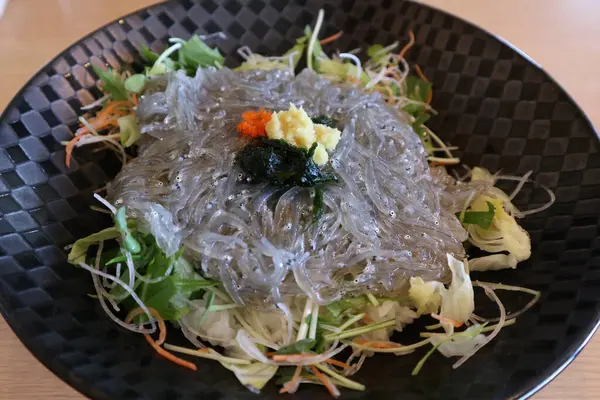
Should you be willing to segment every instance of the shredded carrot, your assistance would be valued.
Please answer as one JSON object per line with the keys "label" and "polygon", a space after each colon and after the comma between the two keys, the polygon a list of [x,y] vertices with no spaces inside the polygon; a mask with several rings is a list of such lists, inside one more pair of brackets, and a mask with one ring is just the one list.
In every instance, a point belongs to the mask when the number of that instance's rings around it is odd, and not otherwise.
{"label": "shredded carrot", "polygon": [[272,356],[273,361],[286,361],[290,359],[297,358],[308,358],[313,357],[316,355],[314,354],[308,353],[305,353],[301,354],[276,354]]}
{"label": "shredded carrot", "polygon": [[387,100],[388,104],[395,104],[396,102],[394,98],[394,94],[390,86],[389,85],[385,85],[384,87],[386,91],[386,94],[389,96]]}
{"label": "shredded carrot", "polygon": [[297,366],[293,376],[291,380],[287,382],[284,385],[279,392],[280,394],[287,393],[295,386],[296,386],[297,382],[300,378],[302,369],[302,366],[298,365],[300,366]]}
{"label": "shredded carrot", "polygon": [[451,319],[447,317],[442,316],[435,313],[430,314],[432,318],[433,318],[443,323],[448,323],[452,324],[455,328],[458,328],[462,326],[463,324],[463,322],[456,321]]}
{"label": "shredded carrot", "polygon": [[331,36],[324,39],[320,40],[320,44],[323,45],[334,41],[341,37],[343,33],[343,31],[340,31],[335,34]]}
{"label": "shredded carrot", "polygon": [[[104,119],[100,120],[96,119],[89,121],[88,122],[91,127],[97,131],[101,130],[106,129],[111,126],[118,127],[117,117],[113,117],[113,119],[108,120]],[[86,133],[92,133],[88,127],[83,126],[76,131],[76,135],[80,135]]]}
{"label": "shredded carrot", "polygon": [[[130,108],[132,104],[128,101],[114,101],[107,104],[101,111],[96,114],[98,117],[110,114],[121,113],[127,114],[131,111],[127,109]],[[125,108],[125,110],[122,109]]]}
{"label": "shredded carrot", "polygon": [[[151,307],[147,307],[151,315],[156,318],[159,328],[159,338],[156,342],[159,346],[163,344],[166,340],[167,330],[165,322],[158,312],[158,311]],[[132,310],[128,315],[125,322],[129,323],[137,316],[145,313],[143,309],[139,307]]]}
{"label": "shredded carrot", "polygon": [[424,74],[421,69],[419,65],[415,65],[415,70],[419,78],[424,81],[428,83],[429,83],[429,81],[427,77]]}
{"label": "shredded carrot", "polygon": [[347,78],[349,81],[355,84],[360,84],[360,82],[356,77],[349,75],[348,74]]}
{"label": "shredded carrot", "polygon": [[139,100],[136,94],[132,94],[132,101],[134,105],[134,106],[138,106],[139,104]]}
{"label": "shredded carrot", "polygon": [[346,368],[350,368],[350,365],[346,363],[333,359],[330,359],[326,360],[327,363],[333,365],[346,369]]}
{"label": "shredded carrot", "polygon": [[[128,101],[115,101],[107,104],[102,110],[98,112],[94,118],[89,118],[88,121],[89,125],[97,131],[105,129],[111,126],[118,126],[117,118],[127,115],[131,113],[132,103]],[[77,130],[76,134],[86,133],[90,132],[89,128],[82,124],[81,127]]]}
{"label": "shredded carrot", "polygon": [[[426,101],[426,104],[430,105],[432,100],[432,91],[430,91],[428,95],[428,97]],[[424,110],[423,111],[424,113]]]}
{"label": "shredded carrot", "polygon": [[325,386],[329,392],[333,397],[336,397],[336,393],[335,389],[329,380],[325,377],[323,373],[321,373],[313,364],[311,367],[313,371],[317,377]]}
{"label": "shredded carrot", "polygon": [[75,145],[81,138],[84,134],[107,130],[107,129],[119,126],[118,118],[131,114],[133,111],[133,107],[139,105],[138,97],[134,94],[131,101],[122,100],[118,101],[114,101],[106,104],[102,110],[96,113],[95,117],[87,119],[88,126],[82,123],[75,133],[75,137],[66,145],[65,163],[68,168],[69,167]]}
{"label": "shredded carrot", "polygon": [[197,370],[197,366],[192,363],[175,356],[161,347],[148,335],[144,335],[149,344],[154,348],[157,353],[172,362],[179,365],[195,371]]}
{"label": "shredded carrot", "polygon": [[[164,321],[160,315],[155,309],[148,307],[150,314],[156,318],[158,322],[160,332],[158,341],[155,341],[150,335],[144,334],[144,336],[148,342],[154,349],[157,353],[172,362],[195,371],[197,370],[197,366],[192,363],[175,356],[161,347],[160,347],[164,342],[166,338],[166,326]],[[139,315],[145,312],[139,307],[129,313],[125,321],[129,323],[138,315]]]}
{"label": "shredded carrot", "polygon": [[387,342],[371,341],[360,339],[355,339],[354,343],[375,348],[385,349],[394,348],[398,348],[402,347],[402,345],[395,343],[391,342]]}
{"label": "shredded carrot", "polygon": [[258,111],[247,111],[242,114],[243,121],[237,125],[237,130],[243,135],[249,136],[253,138],[261,136],[266,136],[266,126],[267,122],[271,119],[272,113],[267,111],[263,107]]}
{"label": "shredded carrot", "polygon": [[361,319],[366,323],[369,324],[373,322],[371,318],[366,315]]}
{"label": "shredded carrot", "polygon": [[[415,70],[419,78],[425,82],[429,83],[430,82],[426,76],[424,74],[421,69],[419,65],[415,65]],[[432,98],[432,91],[430,91],[428,95],[428,97],[426,101],[426,104],[431,104]]]}
{"label": "shredded carrot", "polygon": [[406,44],[402,49],[398,55],[398,58],[404,58],[404,57],[410,48],[412,48],[415,43],[415,36],[413,32],[411,30],[409,33],[409,43]]}
{"label": "shredded carrot", "polygon": [[68,169],[70,166],[71,158],[75,145],[78,141],[84,137],[83,133],[82,135],[75,136],[74,138],[70,140],[66,146],[65,151],[65,163]]}

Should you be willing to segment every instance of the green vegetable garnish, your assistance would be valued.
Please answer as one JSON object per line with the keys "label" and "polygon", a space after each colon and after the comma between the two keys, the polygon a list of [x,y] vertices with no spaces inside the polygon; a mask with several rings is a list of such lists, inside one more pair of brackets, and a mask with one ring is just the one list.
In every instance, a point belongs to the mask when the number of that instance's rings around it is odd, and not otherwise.
{"label": "green vegetable garnish", "polygon": [[323,53],[322,47],[318,39],[314,41],[312,52],[312,54],[308,54],[308,44],[310,41],[312,34],[312,29],[308,24],[304,30],[305,36],[297,41],[297,43],[302,39],[306,40],[307,48],[307,57],[312,57],[312,61],[315,69],[318,69],[319,64],[320,60],[319,59]]}
{"label": "green vegetable garnish", "polygon": [[370,302],[365,295],[357,297],[350,298],[338,301],[330,304],[325,307],[333,316],[337,318],[345,311],[349,309],[360,310],[364,308]]}
{"label": "green vegetable garnish", "polygon": [[[409,99],[425,103],[427,100],[432,90],[432,85],[430,82],[426,82],[415,76],[408,76],[405,81],[406,95]],[[424,112],[426,108],[422,105],[416,104],[408,104],[402,109],[416,118]]]}
{"label": "green vegetable garnish", "polygon": [[262,183],[267,182],[279,187],[286,188],[295,186],[310,187],[320,184],[336,181],[337,177],[332,174],[323,173],[314,162],[312,158],[317,145],[315,142],[309,150],[294,146],[282,140],[260,138],[246,147],[237,155],[237,162],[245,173],[256,183]]}
{"label": "green vegetable garnish", "polygon": [[178,52],[178,60],[180,65],[190,74],[195,75],[196,71],[199,67],[205,67],[210,66],[219,67],[224,65],[224,57],[222,56],[217,48],[212,49],[208,46],[195,34],[191,39],[186,42],[184,42]]}
{"label": "green vegetable garnish", "polygon": [[108,68],[106,72],[95,66],[91,66],[96,74],[103,83],[102,90],[112,96],[112,100],[117,101],[124,101],[129,100],[129,96],[125,87],[123,77],[115,71],[110,68]]}
{"label": "green vegetable garnish", "polygon": [[124,245],[129,252],[136,254],[140,252],[141,248],[139,243],[133,236],[129,230],[127,225],[126,216],[126,211],[124,207],[120,207],[117,211],[115,218],[115,225],[121,233],[123,240]]}
{"label": "green vegetable garnish", "polygon": [[140,94],[143,90],[145,86],[146,80],[146,76],[143,74],[134,74],[125,80],[124,86],[128,91],[133,93]]}
{"label": "green vegetable garnish", "polygon": [[285,53],[284,52],[284,56],[288,56],[289,54],[296,53],[292,57],[294,68],[297,67],[297,66],[299,62],[302,57],[306,47],[306,40],[304,37],[297,40],[296,44]]}
{"label": "green vegetable garnish", "polygon": [[367,55],[371,58],[373,58],[378,53],[382,51],[384,47],[380,44],[376,44],[369,46],[367,49]]}
{"label": "green vegetable garnish", "polygon": [[367,50],[367,54],[371,60],[375,64],[379,64],[385,62],[386,58],[396,46],[397,42],[393,44],[395,45],[385,47],[380,44],[376,44],[369,46]]}
{"label": "green vegetable garnish", "polygon": [[313,218],[312,223],[314,224],[318,223],[324,212],[324,190],[322,185],[317,185],[314,190],[313,211]]}
{"label": "green vegetable garnish", "polygon": [[321,115],[311,118],[312,122],[316,124],[319,124],[327,126],[331,128],[336,128],[337,126],[337,121],[331,117],[324,115]]}
{"label": "green vegetable garnish", "polygon": [[258,140],[247,146],[237,155],[237,162],[245,173],[256,183],[266,182],[282,188],[289,188],[294,186],[309,187],[315,187],[315,194],[313,202],[313,224],[318,222],[324,211],[323,189],[322,184],[337,181],[337,176],[322,172],[313,160],[313,155],[318,143],[313,144],[309,150],[294,146],[282,140],[259,138]]}
{"label": "green vegetable garnish", "polygon": [[421,113],[415,120],[411,125],[415,133],[422,138],[425,136],[425,129],[424,124],[430,119],[430,115],[425,113]]}
{"label": "green vegetable garnish", "polygon": [[79,262],[85,262],[88,249],[92,245],[100,242],[117,238],[121,235],[120,231],[115,227],[110,227],[76,241],[73,245],[68,255],[68,262],[75,265],[79,264]]}
{"label": "green vegetable garnish", "polygon": [[[181,257],[181,251],[168,258],[157,246],[152,236],[153,244],[147,248],[155,254],[148,265],[136,265],[136,269],[148,279],[154,279],[162,277],[168,272],[170,266],[174,263],[171,274],[167,277],[154,283],[142,283],[136,287],[136,292],[147,306],[156,309],[164,320],[177,320],[189,312],[188,300],[196,293],[210,287],[217,285],[215,281],[204,279],[194,272],[192,267],[186,260]],[[135,302],[128,297],[125,302],[126,306],[130,308],[136,308]],[[118,286],[110,294],[117,296],[123,291]],[[145,320],[145,316],[141,315],[140,321]],[[121,280],[128,280],[123,276]]]}
{"label": "green vegetable garnish", "polygon": [[215,295],[212,291],[208,293],[208,298],[206,302],[205,309],[198,323],[198,325],[202,325],[202,324],[206,317],[209,311],[209,309],[212,305],[214,301]]}
{"label": "green vegetable garnish", "polygon": [[477,225],[484,229],[488,229],[491,225],[492,222],[495,215],[495,207],[491,202],[487,201],[488,211],[467,211],[463,213],[456,213],[457,216],[462,223],[467,224],[472,224]]}
{"label": "green vegetable garnish", "polygon": [[275,352],[275,354],[300,354],[309,352],[316,344],[318,342],[314,339],[307,338],[296,342],[286,346],[281,347],[280,349]]}
{"label": "green vegetable garnish", "polygon": [[469,339],[473,339],[483,331],[487,324],[487,322],[481,325],[474,325],[470,328],[465,331],[455,333],[446,337],[446,338],[435,345],[422,357],[413,370],[411,374],[412,376],[416,376],[420,371],[427,360],[442,344],[446,343],[455,339],[463,337]]}
{"label": "green vegetable garnish", "polygon": [[148,47],[146,45],[142,45],[140,52],[141,56],[145,58],[148,62],[149,64],[153,64],[159,59],[160,55],[154,52]]}

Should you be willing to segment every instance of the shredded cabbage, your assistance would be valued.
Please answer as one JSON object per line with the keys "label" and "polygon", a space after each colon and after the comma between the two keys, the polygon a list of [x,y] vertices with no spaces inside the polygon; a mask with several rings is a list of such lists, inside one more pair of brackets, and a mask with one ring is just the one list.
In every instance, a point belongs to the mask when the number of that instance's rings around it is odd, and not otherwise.
{"label": "shredded cabbage", "polygon": [[447,334],[434,334],[431,338],[431,342],[434,346],[438,346],[436,349],[446,357],[463,356],[471,351],[485,342],[486,336],[481,333],[485,325],[477,324],[470,327],[466,330],[462,332],[449,335]]}
{"label": "shredded cabbage", "polygon": [[[504,208],[502,199],[492,197],[485,195],[480,195],[471,205],[471,210],[478,211],[485,211],[487,208],[487,201],[493,204],[496,210],[491,226],[487,230],[475,225],[469,225],[467,229],[470,234],[469,241],[481,249],[490,253],[507,252],[513,257],[511,258],[507,257],[502,261],[506,261],[505,268],[515,268],[517,263],[525,260],[529,258],[531,254],[531,244],[529,235]],[[491,269],[500,269],[499,258],[493,259],[487,259],[476,264],[478,270]]]}
{"label": "shredded cabbage", "polygon": [[[481,249],[490,253],[502,253],[481,257],[471,260],[471,270],[481,271],[490,270],[497,270],[507,268],[516,268],[518,263],[528,259],[531,254],[531,243],[529,235],[517,222],[514,216],[518,211],[511,202],[511,198],[501,190],[495,187],[489,187],[472,201],[468,211],[487,211],[489,202],[495,207],[495,213],[491,224],[487,229],[475,224],[470,224],[466,226],[469,236],[469,242]],[[471,182],[485,182],[493,185],[496,181],[496,177],[483,168],[475,167],[471,173]]]}
{"label": "shredded cabbage", "polygon": [[484,256],[473,259],[469,261],[469,267],[471,271],[479,271],[498,270],[502,269],[509,268],[515,269],[517,265],[517,261],[516,257],[512,254],[494,254],[492,255]]}
{"label": "shredded cabbage", "polygon": [[[206,302],[203,298],[202,300],[195,300],[191,301],[192,305],[191,311],[186,315],[182,319],[192,332],[196,333],[205,340],[214,346],[220,346],[226,348],[236,346],[236,333],[241,327],[235,320],[228,310],[207,312],[205,314],[206,306]],[[200,319],[204,314],[204,320]]]}
{"label": "shredded cabbage", "polygon": [[273,378],[279,367],[278,365],[273,365],[256,362],[249,365],[237,365],[224,362],[220,362],[224,367],[232,371],[240,382],[249,389],[254,392],[258,392]]}
{"label": "shredded cabbage", "polygon": [[466,322],[471,316],[474,310],[474,290],[466,267],[464,263],[454,258],[452,255],[448,254],[447,257],[449,266],[452,273],[452,280],[449,286],[446,290],[442,291],[441,316],[460,323]]}
{"label": "shredded cabbage", "polygon": [[445,289],[443,283],[436,281],[430,281],[426,282],[420,277],[412,277],[410,280],[410,284],[409,295],[411,299],[416,306],[418,315],[429,314],[438,312],[442,301],[442,293]]}
{"label": "shredded cabbage", "polygon": [[418,316],[414,311],[407,307],[401,305],[397,302],[393,301],[385,301],[376,306],[370,305],[366,307],[365,312],[367,316],[375,323],[383,322],[394,318],[396,321],[396,325],[394,326],[365,333],[361,336],[366,340],[383,341],[389,341],[394,331],[402,331],[404,326],[413,322]]}

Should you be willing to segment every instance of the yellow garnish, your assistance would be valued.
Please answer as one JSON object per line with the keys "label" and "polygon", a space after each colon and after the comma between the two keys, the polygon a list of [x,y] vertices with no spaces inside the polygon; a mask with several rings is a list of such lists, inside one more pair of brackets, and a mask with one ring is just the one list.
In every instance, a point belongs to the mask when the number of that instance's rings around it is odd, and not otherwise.
{"label": "yellow garnish", "polygon": [[320,166],[326,164],[329,158],[328,152],[333,151],[339,142],[341,134],[339,130],[319,124],[314,124],[311,119],[302,107],[298,108],[291,103],[289,110],[273,113],[271,118],[267,123],[265,128],[268,138],[273,139],[281,139],[295,146],[309,149],[315,141],[318,145],[313,156],[313,161]]}

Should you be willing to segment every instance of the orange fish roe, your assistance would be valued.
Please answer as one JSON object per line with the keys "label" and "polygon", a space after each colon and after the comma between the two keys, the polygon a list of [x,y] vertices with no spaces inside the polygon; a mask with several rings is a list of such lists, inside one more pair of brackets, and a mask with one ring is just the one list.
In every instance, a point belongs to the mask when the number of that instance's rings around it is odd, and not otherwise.
{"label": "orange fish roe", "polygon": [[253,138],[261,136],[266,136],[266,132],[265,127],[268,121],[271,119],[272,113],[262,108],[258,111],[247,111],[242,114],[243,121],[238,124],[237,127],[238,131],[243,135],[249,136]]}

